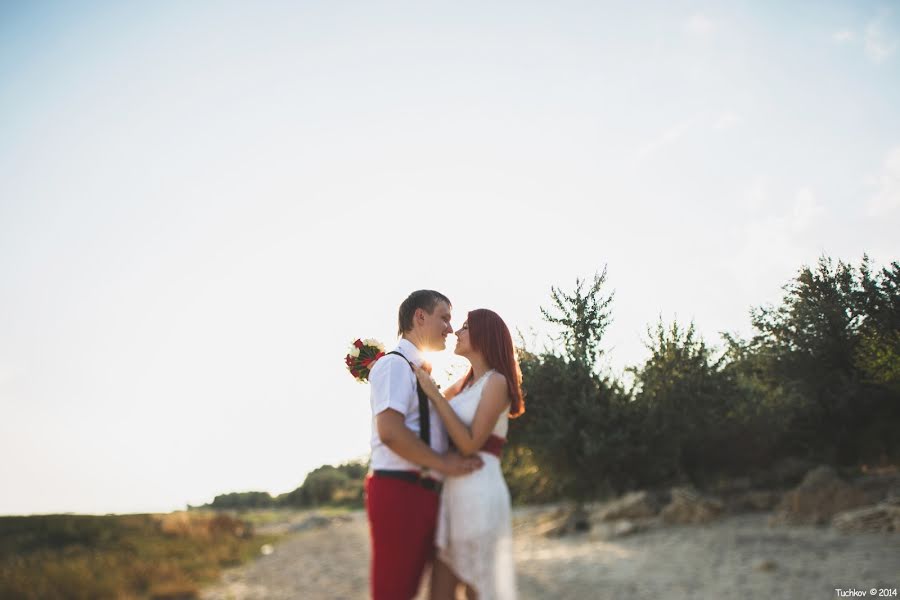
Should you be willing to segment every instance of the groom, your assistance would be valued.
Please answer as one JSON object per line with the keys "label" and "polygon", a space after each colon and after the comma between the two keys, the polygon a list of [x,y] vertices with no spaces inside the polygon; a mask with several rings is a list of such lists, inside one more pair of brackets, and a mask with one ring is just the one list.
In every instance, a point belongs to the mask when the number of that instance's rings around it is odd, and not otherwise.
{"label": "groom", "polygon": [[429,411],[428,401],[419,388],[412,365],[420,366],[425,362],[421,352],[443,350],[450,332],[451,305],[447,297],[433,290],[419,290],[411,294],[400,306],[398,322],[401,339],[395,350],[377,361],[369,374],[373,420],[371,444],[371,473],[365,480],[365,496],[372,543],[371,576],[371,592],[373,600],[407,600],[415,596],[425,566],[433,556],[440,489],[443,477],[464,475],[482,466],[480,458],[464,458],[448,451],[447,433],[435,411]]}

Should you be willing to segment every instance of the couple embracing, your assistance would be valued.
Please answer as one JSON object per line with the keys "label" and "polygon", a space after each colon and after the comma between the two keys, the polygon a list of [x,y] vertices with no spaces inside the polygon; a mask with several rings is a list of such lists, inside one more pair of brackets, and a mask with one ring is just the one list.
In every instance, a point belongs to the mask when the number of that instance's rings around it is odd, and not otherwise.
{"label": "couple embracing", "polygon": [[470,361],[468,373],[442,393],[432,379],[422,353],[443,350],[451,332],[451,303],[446,296],[430,289],[413,292],[400,306],[398,321],[400,340],[396,349],[376,361],[369,374],[373,418],[371,470],[364,483],[372,546],[371,589],[373,600],[408,600],[414,597],[427,564],[432,563],[430,597],[435,600],[456,598],[457,588],[465,588],[467,598],[508,600],[516,597],[516,587],[513,561],[510,495],[500,467],[500,454],[506,438],[508,419],[524,413],[520,374],[509,329],[497,314],[485,308],[471,311],[458,331],[455,353]]}

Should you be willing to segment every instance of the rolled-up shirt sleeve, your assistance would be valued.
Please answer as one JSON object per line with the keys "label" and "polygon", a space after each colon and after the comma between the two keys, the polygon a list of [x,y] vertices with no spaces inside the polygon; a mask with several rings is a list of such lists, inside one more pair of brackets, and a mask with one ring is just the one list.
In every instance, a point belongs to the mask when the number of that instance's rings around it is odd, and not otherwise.
{"label": "rolled-up shirt sleeve", "polygon": [[398,356],[390,355],[379,360],[373,368],[369,377],[371,402],[373,415],[377,415],[387,409],[393,409],[405,416],[410,409],[411,403],[415,395],[415,385],[410,378],[412,372],[407,362]]}

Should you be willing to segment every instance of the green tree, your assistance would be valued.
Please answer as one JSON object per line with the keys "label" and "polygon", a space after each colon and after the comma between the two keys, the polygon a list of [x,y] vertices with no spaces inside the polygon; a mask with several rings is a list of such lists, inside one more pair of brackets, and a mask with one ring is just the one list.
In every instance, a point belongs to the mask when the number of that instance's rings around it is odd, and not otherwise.
{"label": "green tree", "polygon": [[368,460],[363,461],[359,460],[354,460],[343,463],[337,466],[337,470],[345,474],[349,479],[362,481],[367,474],[369,468],[369,464]]}
{"label": "green tree", "polygon": [[315,506],[331,503],[337,492],[348,484],[349,478],[346,473],[331,465],[324,465],[310,472],[305,479],[303,485],[304,493],[309,505]]}
{"label": "green tree", "polygon": [[540,308],[541,314],[546,321],[559,326],[561,331],[558,341],[562,341],[566,357],[594,369],[602,353],[601,344],[604,333],[611,320],[611,305],[614,293],[604,296],[600,291],[606,281],[607,269],[605,265],[602,273],[594,275],[589,289],[584,289],[585,281],[577,277],[574,292],[567,293],[551,285],[551,298],[554,306],[550,309]]}
{"label": "green tree", "polygon": [[602,352],[603,334],[611,319],[610,306],[612,295],[604,296],[602,290],[607,275],[605,267],[602,274],[595,274],[592,284],[586,289],[582,280],[577,279],[574,291],[569,293],[551,287],[552,309],[541,308],[545,320],[560,327],[558,339],[563,342],[563,354],[546,351],[536,354],[520,348],[519,355],[528,409],[525,417],[513,422],[513,438],[520,447],[520,460],[527,459],[526,468],[551,475],[550,479],[536,477],[531,480],[546,495],[551,487],[552,493],[581,502],[611,489],[620,483],[613,474],[620,465],[620,452],[626,445],[627,430],[616,425],[616,410],[626,403],[626,394],[618,383],[598,373],[597,361]]}
{"label": "green tree", "polygon": [[888,387],[895,393],[900,392],[900,263],[895,261],[875,275],[872,274],[868,257],[864,256],[860,271],[860,279],[859,302],[862,306],[866,316],[860,328],[860,338],[855,358],[857,367],[861,370],[866,382]]}
{"label": "green tree", "polygon": [[733,379],[724,369],[724,355],[717,358],[714,352],[698,334],[693,321],[685,328],[675,320],[667,327],[660,318],[654,328],[648,328],[649,341],[644,343],[651,354],[642,366],[629,369],[635,376],[636,391],[635,402],[641,409],[645,420],[643,430],[654,455],[645,457],[642,471],[648,484],[671,480],[686,481],[699,485],[706,474],[726,468],[729,462],[728,453],[723,451],[732,432],[739,395]]}
{"label": "green tree", "polygon": [[898,450],[897,436],[889,432],[898,422],[898,405],[895,385],[900,332],[900,295],[898,291],[898,262],[873,275],[866,255],[858,271],[851,265],[822,256],[814,268],[804,266],[793,281],[784,287],[785,295],[779,305],[761,307],[751,311],[752,322],[757,331],[747,348],[759,358],[763,368],[759,378],[771,389],[787,390],[786,398],[799,399],[790,426],[790,436],[815,459],[842,464],[851,464],[875,454],[884,456]]}
{"label": "green tree", "polygon": [[275,501],[268,492],[254,491],[248,492],[240,492],[217,495],[214,499],[210,506],[214,508],[225,509],[267,508],[275,505]]}
{"label": "green tree", "polygon": [[724,459],[725,466],[736,474],[768,468],[779,456],[809,455],[805,442],[790,434],[791,424],[798,416],[809,410],[809,404],[798,386],[790,380],[776,379],[771,376],[772,357],[766,353],[755,351],[751,344],[735,335],[725,333],[723,337],[726,343],[725,362],[722,369],[734,387],[733,395],[728,399],[727,427],[724,431],[723,451],[712,455]]}

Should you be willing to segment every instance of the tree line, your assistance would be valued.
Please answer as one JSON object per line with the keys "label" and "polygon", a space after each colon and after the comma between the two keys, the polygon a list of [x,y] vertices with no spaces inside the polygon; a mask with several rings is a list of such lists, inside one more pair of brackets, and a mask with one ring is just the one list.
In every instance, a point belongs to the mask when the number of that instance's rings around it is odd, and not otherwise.
{"label": "tree line", "polygon": [[350,461],[337,466],[323,465],[310,472],[299,487],[289,492],[273,496],[267,492],[255,491],[227,493],[215,496],[214,501],[199,507],[187,507],[190,508],[237,509],[278,508],[310,508],[322,506],[343,506],[357,508],[363,506],[363,482],[368,469],[368,463],[364,461]]}
{"label": "tree line", "polygon": [[[520,339],[517,350],[522,370],[527,413],[510,423],[509,443],[504,451],[503,469],[515,502],[540,502],[567,498],[580,501],[673,484],[691,484],[701,488],[719,478],[740,476],[766,469],[781,458],[797,458],[836,466],[900,463],[900,262],[875,270],[866,255],[857,267],[822,256],[814,266],[803,266],[785,286],[779,303],[750,308],[752,335],[747,339],[723,332],[721,346],[710,345],[697,331],[695,324],[658,321],[647,328],[647,360],[626,370],[627,380],[602,369],[605,330],[612,321],[614,293],[606,293],[607,268],[587,280],[578,279],[570,291],[551,286],[550,306],[541,308],[542,317],[559,332],[553,343],[539,352]],[[263,491],[217,495],[211,508],[310,507],[324,505],[362,506],[366,462],[352,462],[337,466],[325,465],[311,472],[296,490],[274,497]]]}
{"label": "tree line", "polygon": [[658,322],[647,328],[649,358],[627,370],[634,380],[626,383],[599,368],[604,334],[612,318],[613,294],[605,294],[606,268],[588,281],[577,280],[572,292],[551,288],[551,307],[542,311],[545,320],[559,328],[556,347],[539,352],[520,347],[527,413],[510,424],[510,447],[503,464],[512,493],[520,502],[564,498],[579,500],[622,493],[631,489],[686,483],[701,487],[722,477],[742,476],[769,467],[779,459],[791,457],[839,466],[900,463],[900,262],[875,270],[865,254],[858,267],[822,256],[814,266],[803,266],[783,288],[780,303],[750,309],[753,334],[747,339],[724,332],[721,347],[713,347],[698,334],[694,323]]}

